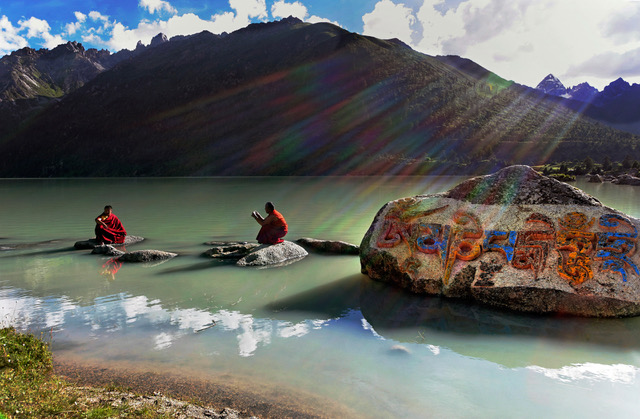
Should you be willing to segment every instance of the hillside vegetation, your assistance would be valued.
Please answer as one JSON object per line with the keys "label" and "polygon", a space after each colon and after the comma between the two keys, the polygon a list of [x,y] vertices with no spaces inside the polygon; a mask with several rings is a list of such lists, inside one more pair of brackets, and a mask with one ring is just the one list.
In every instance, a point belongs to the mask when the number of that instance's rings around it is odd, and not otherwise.
{"label": "hillside vegetation", "polygon": [[26,122],[0,143],[0,176],[130,176],[408,174],[486,172],[511,163],[538,164],[555,161],[593,159],[600,162],[605,156],[618,162],[627,155],[640,160],[640,138],[589,120],[548,96],[506,80],[459,57],[433,57],[418,53],[396,40],[381,40],[351,33],[327,23],[307,24],[292,18],[277,22],[256,24],[222,37],[207,32],[176,38],[134,56],[105,71]]}

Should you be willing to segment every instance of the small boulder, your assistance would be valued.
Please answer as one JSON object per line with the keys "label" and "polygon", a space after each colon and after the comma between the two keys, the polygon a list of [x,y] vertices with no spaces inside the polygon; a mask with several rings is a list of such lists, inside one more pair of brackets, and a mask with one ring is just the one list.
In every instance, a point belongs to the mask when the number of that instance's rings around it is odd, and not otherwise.
{"label": "small boulder", "polygon": [[120,256],[125,254],[126,253],[122,251],[117,249],[111,245],[98,245],[93,248],[93,249],[91,253],[94,254],[99,254],[107,256]]}
{"label": "small boulder", "polygon": [[[94,238],[86,240],[82,241],[79,241],[74,244],[74,248],[78,250],[88,250],[93,249],[97,246],[100,246]],[[125,238],[124,243],[115,243],[109,244],[116,247],[123,246],[131,245],[140,242],[144,240],[144,238],[139,236],[127,235]]]}
{"label": "small boulder", "polygon": [[595,175],[590,175],[588,178],[588,182],[591,183],[603,183],[603,180],[601,176],[597,174],[593,174]]}
{"label": "small boulder", "polygon": [[268,266],[279,265],[291,261],[296,261],[303,258],[308,255],[304,248],[290,241],[285,241],[281,243],[272,245],[260,245],[247,255],[241,258],[236,264],[239,266]]}
{"label": "small boulder", "polygon": [[619,185],[623,185],[640,186],[640,178],[636,177],[626,174],[617,177],[613,182],[614,183]]}
{"label": "small boulder", "polygon": [[326,253],[346,255],[359,255],[359,246],[342,241],[321,240],[310,238],[300,238],[295,242],[309,249],[311,249],[319,252]]}
{"label": "small boulder", "polygon": [[202,256],[218,259],[233,259],[237,260],[247,255],[261,245],[257,243],[239,242],[217,242],[206,242],[205,245],[213,245],[213,247],[202,254]]}
{"label": "small boulder", "polygon": [[167,260],[179,256],[175,253],[157,250],[139,250],[136,251],[125,253],[117,258],[118,261],[125,262],[141,262],[143,263],[150,262]]}

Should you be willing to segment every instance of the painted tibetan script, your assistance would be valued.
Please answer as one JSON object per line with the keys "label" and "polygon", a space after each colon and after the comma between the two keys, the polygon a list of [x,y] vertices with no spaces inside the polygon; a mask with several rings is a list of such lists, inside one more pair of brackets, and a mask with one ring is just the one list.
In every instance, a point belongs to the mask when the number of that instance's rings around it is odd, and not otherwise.
{"label": "painted tibetan script", "polygon": [[632,259],[637,247],[638,229],[625,217],[615,214],[605,214],[597,220],[579,212],[571,212],[556,220],[539,213],[532,213],[525,219],[525,228],[518,231],[484,230],[477,216],[471,212],[460,210],[454,213],[450,223],[445,224],[429,222],[430,216],[443,211],[447,206],[420,212],[404,212],[412,207],[413,202],[407,201],[386,216],[376,243],[379,248],[392,248],[403,245],[409,249],[409,255],[402,268],[415,274],[421,267],[421,257],[434,257],[442,268],[442,280],[445,285],[449,283],[455,261],[471,261],[488,252],[497,252],[515,269],[530,270],[535,279],[554,264],[549,259],[553,252],[557,257],[556,271],[561,277],[577,285],[594,278],[594,269],[613,273],[625,282],[632,276],[640,276],[640,271]]}

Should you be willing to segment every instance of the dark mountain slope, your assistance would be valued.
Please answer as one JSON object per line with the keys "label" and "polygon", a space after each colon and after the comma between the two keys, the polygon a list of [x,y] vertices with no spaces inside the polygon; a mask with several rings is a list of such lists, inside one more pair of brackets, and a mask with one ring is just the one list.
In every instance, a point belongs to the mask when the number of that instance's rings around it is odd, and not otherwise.
{"label": "dark mountain slope", "polygon": [[28,120],[40,111],[66,95],[81,87],[101,73],[107,70],[123,60],[131,58],[146,48],[141,46],[134,51],[123,50],[113,55],[107,50],[86,49],[78,42],[69,42],[58,46],[51,50],[43,49],[36,50],[26,47],[0,58],[0,138],[14,131],[21,121]]}
{"label": "dark mountain slope", "polygon": [[16,135],[6,138],[0,146],[0,176],[242,175],[423,173],[434,168],[434,162],[446,167],[455,162],[469,164],[468,169],[484,170],[505,162],[534,163],[550,159],[599,158],[607,154],[615,160],[622,149],[637,155],[638,138],[588,121],[539,93],[492,78],[479,77],[417,52],[396,41],[384,41],[351,33],[326,23],[309,25],[292,18],[277,22],[253,25],[223,37],[206,33],[175,39],[144,51],[106,71],[35,118]]}

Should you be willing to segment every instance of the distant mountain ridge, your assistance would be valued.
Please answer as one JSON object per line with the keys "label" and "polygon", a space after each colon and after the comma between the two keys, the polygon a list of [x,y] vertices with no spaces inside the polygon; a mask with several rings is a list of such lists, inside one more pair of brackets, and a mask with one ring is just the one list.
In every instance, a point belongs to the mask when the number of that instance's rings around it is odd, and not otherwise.
{"label": "distant mountain ridge", "polygon": [[[581,108],[583,113],[592,118],[622,129],[628,129],[640,135],[640,84],[630,84],[621,78],[616,79],[600,91],[585,82],[571,88],[567,88],[553,75],[549,73],[535,88],[550,95],[581,102],[572,106],[576,109]],[[634,123],[639,127],[633,127]]]}
{"label": "distant mountain ridge", "polygon": [[[352,33],[328,23],[308,24],[292,17],[275,22],[254,24],[230,34],[216,35],[207,32],[168,39],[160,34],[148,46],[110,55],[117,63],[95,60],[102,68],[91,80],[70,84],[69,93],[48,97],[49,102],[19,121],[0,140],[0,176],[162,176],[223,175],[423,174],[438,171],[487,171],[512,163],[539,163],[550,159],[571,160],[585,157],[622,159],[619,154],[628,152],[640,160],[640,138],[592,122],[567,107],[562,100],[506,80],[467,59],[453,56],[433,57],[414,51],[398,40],[383,40]],[[9,101],[16,106],[37,98],[16,98]],[[76,57],[80,48],[76,52],[63,50],[65,56]]]}

